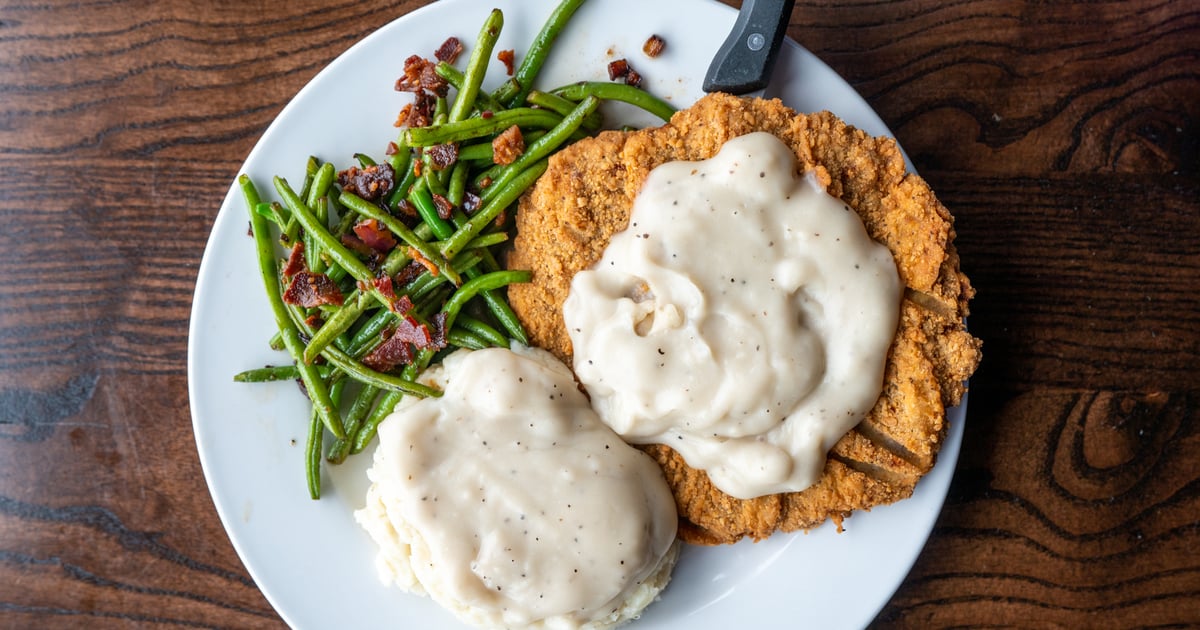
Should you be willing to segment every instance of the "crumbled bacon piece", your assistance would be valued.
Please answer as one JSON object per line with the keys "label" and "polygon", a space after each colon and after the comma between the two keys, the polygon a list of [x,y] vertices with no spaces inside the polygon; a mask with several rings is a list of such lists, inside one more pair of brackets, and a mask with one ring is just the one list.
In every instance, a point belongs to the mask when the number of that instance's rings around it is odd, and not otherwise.
{"label": "crumbled bacon piece", "polygon": [[446,324],[448,315],[445,311],[441,311],[432,316],[430,323],[431,329],[431,347],[438,349],[445,348],[447,343],[446,338]]}
{"label": "crumbled bacon piece", "polygon": [[386,276],[384,277],[378,277],[373,280],[374,288],[383,296],[391,301],[396,299],[395,287],[391,278]]}
{"label": "crumbled bacon piece", "polygon": [[465,191],[462,206],[463,211],[469,215],[479,208],[482,202],[481,198],[477,195],[469,191]]}
{"label": "crumbled bacon piece", "polygon": [[304,257],[304,247],[303,242],[299,241],[293,245],[286,263],[282,270],[282,274],[286,277],[290,277],[306,268]]}
{"label": "crumbled bacon piece", "polygon": [[456,144],[450,143],[440,144],[428,148],[428,154],[430,155],[432,167],[436,170],[444,170],[453,166],[458,161],[458,148]]}
{"label": "crumbled bacon piece", "polygon": [[445,346],[444,331],[445,317],[435,317],[433,331],[426,325],[419,322],[410,315],[405,315],[394,328],[386,335],[383,343],[362,359],[364,365],[381,372],[391,371],[400,365],[411,363],[413,356],[412,349],[439,349]]}
{"label": "crumbled bacon piece", "polygon": [[436,104],[436,98],[424,92],[417,92],[413,103],[405,104],[393,126],[398,127],[408,127],[413,128],[430,126]]}
{"label": "crumbled bacon piece", "polygon": [[385,149],[385,155],[390,156],[397,154],[401,150],[395,141],[389,141]]}
{"label": "crumbled bacon piece", "polygon": [[608,64],[607,68],[609,79],[615,81],[616,79],[625,77],[630,70],[627,60],[622,58],[613,61]]}
{"label": "crumbled bacon piece", "polygon": [[285,302],[306,307],[313,307],[325,304],[343,305],[344,296],[333,281],[324,274],[317,274],[307,271],[300,271],[294,275],[283,296]]}
{"label": "crumbled bacon piece", "polygon": [[627,85],[634,87],[640,87],[642,83],[642,76],[631,68],[624,78]]}
{"label": "crumbled bacon piece", "polygon": [[406,199],[399,199],[394,208],[394,214],[398,213],[403,217],[407,217],[414,218],[418,217],[418,213]]}
{"label": "crumbled bacon piece", "polygon": [[423,265],[416,261],[411,261],[394,276],[395,283],[399,286],[407,286],[427,269]]}
{"label": "crumbled bacon piece", "polygon": [[413,260],[423,266],[431,275],[435,276],[439,275],[440,272],[435,264],[423,255],[415,248],[409,247],[407,253]]}
{"label": "crumbled bacon piece", "polygon": [[344,191],[355,194],[368,201],[373,201],[385,196],[390,193],[395,184],[395,172],[387,162],[360,169],[353,166],[338,173],[338,182]]}
{"label": "crumbled bacon piece", "polygon": [[409,344],[393,335],[389,337],[381,344],[362,358],[362,363],[371,369],[381,372],[389,372],[401,365],[411,363],[413,356],[412,350]]}
{"label": "crumbled bacon piece", "polygon": [[394,301],[391,306],[391,310],[401,315],[405,315],[415,307],[411,299],[408,295],[402,295]]}
{"label": "crumbled bacon piece", "polygon": [[397,242],[389,230],[375,219],[365,219],[355,224],[352,229],[357,237],[365,244],[373,250],[383,253],[389,251],[395,247]]}
{"label": "crumbled bacon piece", "polygon": [[432,62],[417,55],[412,55],[404,61],[404,75],[395,82],[395,91],[416,92],[427,91],[439,96],[445,96],[448,91],[448,83],[436,71],[436,63]]}
{"label": "crumbled bacon piece", "polygon": [[643,51],[648,57],[655,58],[661,54],[665,47],[665,40],[657,34],[652,34],[646,41],[643,46]]}
{"label": "crumbled bacon piece", "polygon": [[464,49],[459,39],[456,37],[451,36],[442,43],[434,53],[435,58],[441,61],[448,63],[453,64]]}
{"label": "crumbled bacon piece", "polygon": [[493,149],[493,163],[507,165],[516,160],[526,150],[523,136],[518,126],[513,125],[495,138],[492,143]]}
{"label": "crumbled bacon piece", "polygon": [[324,322],[318,313],[314,312],[304,319],[305,323],[310,327],[314,329],[319,328]]}
{"label": "crumbled bacon piece", "polygon": [[444,220],[448,220],[452,215],[454,205],[444,196],[437,194],[433,194],[432,197],[439,217]]}
{"label": "crumbled bacon piece", "polygon": [[494,111],[490,110],[485,110],[480,113],[481,118],[485,120],[491,119],[494,115]]}
{"label": "crumbled bacon piece", "polygon": [[507,75],[511,77],[514,73],[514,64],[515,56],[513,48],[499,51],[496,58],[505,65]]}
{"label": "crumbled bacon piece", "polygon": [[352,234],[341,234],[340,239],[341,244],[364,257],[369,257],[374,255],[375,251],[359,238]]}

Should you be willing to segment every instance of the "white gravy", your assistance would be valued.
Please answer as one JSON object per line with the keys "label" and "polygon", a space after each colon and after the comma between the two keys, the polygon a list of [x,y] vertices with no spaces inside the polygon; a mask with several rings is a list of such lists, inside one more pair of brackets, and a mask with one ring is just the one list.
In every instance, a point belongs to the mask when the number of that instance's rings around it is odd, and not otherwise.
{"label": "white gravy", "polygon": [[667,443],[693,467],[704,469],[717,487],[734,497],[745,498],[805,489],[818,480],[829,448],[869,412],[881,392],[886,355],[897,326],[901,289],[891,252],[869,238],[856,212],[825,192],[812,173],[796,178],[794,157],[789,148],[770,133],[754,133],[728,141],[714,158],[698,162],[671,162],[653,169],[635,201],[628,229],[614,236],[598,264],[575,275],[563,314],[574,349],[574,368],[602,419],[631,443]]}
{"label": "white gravy", "polygon": [[649,576],[673,544],[677,521],[674,501],[657,465],[648,456],[625,443],[596,417],[567,367],[544,350],[516,348],[456,352],[426,373],[430,381],[444,385],[444,396],[404,402],[379,428],[379,449],[370,475],[385,497],[389,520],[425,543],[412,545],[411,569],[419,583],[434,599],[484,627],[573,627],[612,614],[641,580]]}

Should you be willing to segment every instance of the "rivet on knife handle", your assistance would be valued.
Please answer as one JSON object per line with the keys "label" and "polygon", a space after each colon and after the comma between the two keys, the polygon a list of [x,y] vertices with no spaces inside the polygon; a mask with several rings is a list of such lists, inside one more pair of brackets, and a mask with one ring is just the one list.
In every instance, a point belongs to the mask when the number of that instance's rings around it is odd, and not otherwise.
{"label": "rivet on knife handle", "polygon": [[719,91],[734,94],[742,94],[762,89],[767,85],[778,51],[787,28],[794,0],[744,0],[731,33],[719,49],[708,70],[702,86],[705,92]]}

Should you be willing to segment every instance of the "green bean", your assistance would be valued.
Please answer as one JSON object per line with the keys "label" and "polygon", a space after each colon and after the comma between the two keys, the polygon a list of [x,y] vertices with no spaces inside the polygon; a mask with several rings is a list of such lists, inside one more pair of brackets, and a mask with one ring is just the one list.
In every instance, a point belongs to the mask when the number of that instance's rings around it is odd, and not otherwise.
{"label": "green bean", "polygon": [[477,95],[485,75],[491,55],[504,23],[503,14],[499,9],[493,9],[486,19],[479,33],[474,49],[471,54],[464,73],[464,78],[448,117],[449,123],[465,120],[474,107]]}
{"label": "green bean", "polygon": [[326,162],[320,166],[315,175],[307,194],[306,201],[308,207],[315,208],[318,202],[318,200],[326,196],[333,182],[335,175],[335,169],[332,163]]}
{"label": "green bean", "polygon": [[[315,410],[323,424],[337,437],[345,436],[338,412],[320,375],[315,367],[303,361],[303,344],[284,304],[278,279],[278,269],[272,241],[269,235],[266,220],[252,210],[259,202],[258,194],[246,197],[251,219],[251,228],[254,235],[260,274],[275,318],[276,325],[279,329],[285,346],[296,365],[303,383]],[[244,191],[253,189],[252,183],[244,173],[239,179]]]}
{"label": "green bean", "polygon": [[[296,365],[282,365],[280,366],[269,366],[247,370],[237,374],[232,378],[236,382],[255,383],[298,379],[300,374]],[[322,379],[328,379],[332,370],[327,366],[316,366],[315,369]]]}
{"label": "green bean", "polygon": [[454,165],[449,182],[447,187],[448,191],[446,197],[452,206],[456,207],[461,206],[465,198],[466,186],[470,169],[466,161],[460,160]]}
{"label": "green bean", "polygon": [[[416,164],[422,164],[421,160],[410,158],[409,165],[405,170],[404,174],[400,181],[390,193],[387,202],[388,208],[394,208],[398,205],[400,201],[406,198],[410,189],[418,180]],[[406,135],[402,133],[400,142],[407,147]],[[411,154],[411,148],[405,151]]]}
{"label": "green bean", "polygon": [[286,219],[284,219],[276,209],[277,204],[261,202],[255,206],[255,210],[258,214],[282,227],[282,226],[286,225]]}
{"label": "green bean", "polygon": [[583,0],[564,0],[553,11],[528,49],[523,60],[513,76],[513,80],[502,85],[493,96],[498,102],[510,104],[522,102],[531,89],[535,79],[545,62],[553,43],[570,18],[583,2]]}
{"label": "green bean", "polygon": [[524,128],[537,128],[548,129],[553,127],[561,120],[561,116],[551,111],[529,108],[517,108],[495,113],[490,118],[477,117],[436,126],[409,128],[405,133],[408,144],[415,147],[425,147],[454,142],[459,142],[491,135],[505,130],[514,125]]}
{"label": "green bean", "polygon": [[550,93],[574,101],[580,101],[590,94],[604,100],[617,100],[636,106],[668,122],[676,110],[673,106],[646,91],[622,83],[604,82],[590,82],[584,81],[555,89]]}
{"label": "green bean", "polygon": [[[445,61],[439,61],[435,67],[435,72],[444,79],[461,94],[465,83],[465,78],[463,73]],[[475,97],[475,105],[474,109],[480,112],[485,111],[497,112],[507,109],[485,92],[479,90]]]}
{"label": "green bean", "polygon": [[484,290],[497,289],[515,283],[529,282],[531,278],[531,272],[524,270],[512,270],[488,273],[468,281],[461,286],[450,298],[442,308],[442,312],[446,314],[445,326],[449,329],[453,325],[458,313],[465,304],[478,293]]}
{"label": "green bean", "polygon": [[507,347],[509,344],[508,340],[498,331],[485,322],[474,317],[464,314],[460,314],[457,319],[457,325],[486,341],[491,345],[499,347]]}
{"label": "green bean", "polygon": [[547,168],[547,159],[543,158],[515,177],[486,203],[447,240],[442,250],[445,255],[451,258],[476,236],[527,189]]}
{"label": "green bean", "polygon": [[372,166],[376,166],[376,161],[369,156],[365,154],[361,153],[355,153],[353,156],[358,163],[361,168],[367,168]]}
{"label": "green bean", "polygon": [[356,291],[344,300],[342,307],[329,318],[323,324],[311,337],[305,349],[306,361],[310,362],[316,358],[324,348],[336,342],[353,324],[359,317],[368,304],[372,303],[372,298],[367,294]]}
{"label": "green bean", "polygon": [[[525,97],[528,103],[554,111],[566,117],[576,107],[577,103],[551,93],[533,90]],[[585,129],[592,131],[599,129],[603,123],[603,119],[599,111],[594,111],[584,118],[581,126]]]}
{"label": "green bean", "polygon": [[448,344],[461,348],[465,348],[473,350],[481,350],[492,346],[488,341],[468,330],[460,328],[454,328],[446,333],[446,340]]}
{"label": "green bean", "polygon": [[375,337],[379,335],[397,315],[388,309],[379,309],[379,311],[360,327],[351,340],[347,350],[348,354],[356,358],[361,358]]}
{"label": "green bean", "polygon": [[[317,274],[324,273],[327,267],[321,245],[317,243],[315,237],[310,248],[305,250],[307,262],[310,271]],[[327,225],[329,213],[328,208],[328,200],[326,196],[322,196],[317,199],[317,203],[312,207],[314,216],[323,226]],[[306,237],[309,233],[306,229]]]}
{"label": "green bean", "polygon": [[371,409],[379,395],[380,390],[374,386],[364,385],[359,391],[345,417],[345,426],[347,434],[351,437],[336,440],[329,450],[326,457],[327,461],[334,464],[340,464],[349,453],[353,444],[352,437],[357,431]]}
{"label": "green bean", "polygon": [[315,408],[310,411],[310,419],[305,448],[305,458],[306,478],[310,499],[319,500],[321,493],[321,474],[320,463],[324,430],[324,426]]}
{"label": "green bean", "polygon": [[486,203],[502,191],[505,185],[523,171],[529,165],[547,156],[564,143],[570,135],[578,129],[585,118],[597,109],[600,101],[594,96],[589,95],[582,101],[552,129],[527,147],[523,153],[503,170],[481,194],[481,199]]}
{"label": "green bean", "polygon": [[393,390],[424,397],[438,397],[442,395],[440,391],[418,383],[411,379],[378,372],[364,365],[345,353],[333,346],[327,346],[320,355],[336,367],[346,373],[347,376],[361,383],[372,385],[384,389]]}
{"label": "green bean", "polygon": [[[349,250],[330,234],[326,226],[320,224],[309,208],[291,188],[283,178],[276,176],[273,181],[276,189],[289,209],[304,229],[331,257],[335,261],[356,279],[370,284],[374,277],[373,272]],[[346,202],[344,193],[340,200],[343,205],[350,206]]]}
{"label": "green bean", "polygon": [[445,239],[454,233],[454,227],[444,219],[440,215],[429,190],[419,185],[413,188],[408,198],[410,202],[416,207],[418,213],[423,221],[430,226],[435,237],[439,239]]}
{"label": "green bean", "polygon": [[[318,415],[313,410],[306,442],[306,475],[310,498],[317,501],[320,497],[321,491],[321,460],[322,444],[324,436],[324,427]],[[343,389],[346,383],[346,379],[339,379],[330,386],[330,396],[335,405],[340,404]]]}
{"label": "green bean", "polygon": [[461,278],[447,262],[448,258],[431,246],[414,232],[397,219],[373,204],[364,200],[356,195],[343,192],[339,201],[345,206],[364,216],[377,220],[389,229],[410,247],[431,263],[454,284],[461,284]]}
{"label": "green bean", "polygon": [[[396,391],[385,391],[376,406],[364,421],[353,438],[349,453],[356,454],[361,453],[374,437],[381,422],[392,413],[395,407],[403,397],[403,393]],[[409,364],[401,375],[415,374],[418,370],[409,368],[413,365]]]}

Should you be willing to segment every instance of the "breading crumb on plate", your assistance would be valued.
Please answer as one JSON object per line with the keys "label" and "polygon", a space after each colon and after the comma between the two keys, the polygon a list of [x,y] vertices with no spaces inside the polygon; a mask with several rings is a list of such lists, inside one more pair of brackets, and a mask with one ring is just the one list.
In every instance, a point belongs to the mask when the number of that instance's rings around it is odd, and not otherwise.
{"label": "breading crumb on plate", "polygon": [[572,348],[563,323],[562,310],[574,274],[599,260],[612,235],[626,228],[634,198],[651,169],[668,161],[708,159],[728,140],[755,131],[772,132],[794,150],[799,172],[815,169],[833,194],[859,213],[870,236],[890,248],[905,288],[898,331],[889,351],[882,395],[864,420],[834,445],[819,483],[803,491],[741,500],[715,489],[704,472],[690,467],[669,447],[654,444],[644,448],[661,465],[677,501],[681,539],[695,544],[724,544],[746,537],[761,540],[774,532],[810,529],[830,518],[840,525],[851,512],[908,498],[920,478],[932,469],[946,432],[945,409],[957,405],[965,391],[965,381],[980,361],[980,342],[965,330],[964,321],[974,289],[959,268],[952,217],[920,176],[906,172],[903,157],[893,139],[873,137],[844,123],[831,113],[799,114],[776,101],[711,94],[677,114],[665,126],[633,132],[606,132],[566,148],[552,158],[548,170],[522,200],[509,267],[533,270],[532,283],[509,287],[510,302],[529,331],[532,342],[571,364]]}

